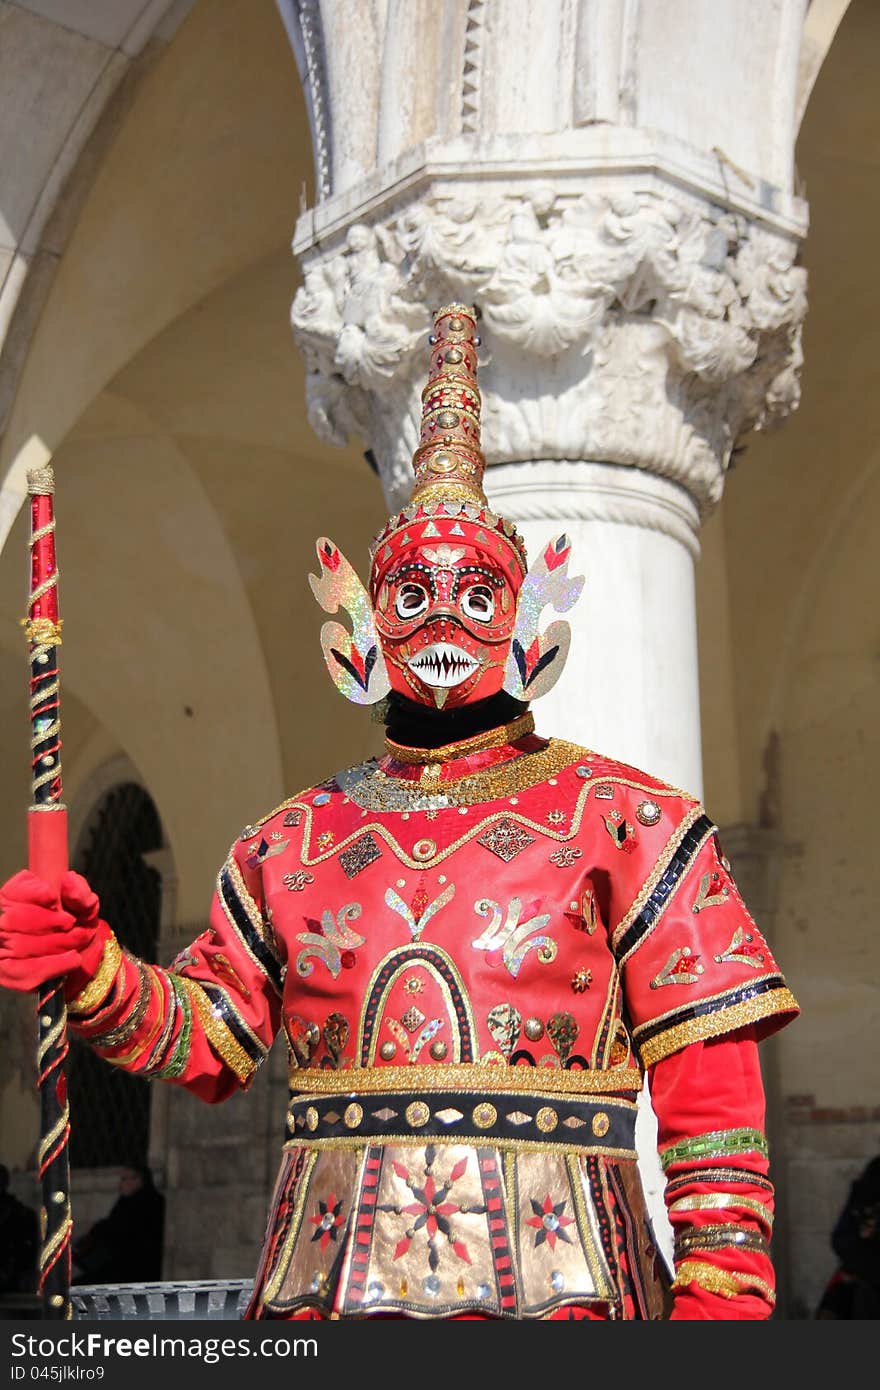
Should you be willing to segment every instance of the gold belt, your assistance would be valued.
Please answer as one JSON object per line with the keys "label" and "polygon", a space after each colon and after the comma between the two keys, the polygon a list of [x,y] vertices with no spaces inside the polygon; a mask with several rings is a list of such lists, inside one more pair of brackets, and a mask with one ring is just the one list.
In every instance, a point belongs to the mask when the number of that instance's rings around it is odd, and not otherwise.
{"label": "gold belt", "polygon": [[598,1094],[638,1093],[642,1086],[641,1073],[632,1067],[602,1070],[493,1065],[482,1063],[458,1063],[415,1066],[355,1067],[339,1071],[315,1068],[291,1069],[289,1077],[291,1093],[344,1096],[373,1095],[391,1091],[414,1095],[426,1092],[457,1092],[467,1094],[501,1094],[535,1092],[586,1097]]}

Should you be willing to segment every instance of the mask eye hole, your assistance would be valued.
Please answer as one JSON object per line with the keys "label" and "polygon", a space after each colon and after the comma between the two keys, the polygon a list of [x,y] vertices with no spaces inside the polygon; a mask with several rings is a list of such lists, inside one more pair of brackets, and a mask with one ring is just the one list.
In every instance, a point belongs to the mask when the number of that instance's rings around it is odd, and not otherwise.
{"label": "mask eye hole", "polygon": [[492,591],[488,586],[477,584],[467,589],[462,596],[461,607],[464,614],[473,620],[485,623],[492,621],[495,610],[495,600]]}
{"label": "mask eye hole", "polygon": [[429,598],[427,591],[419,584],[409,582],[402,585],[395,598],[395,610],[400,620],[411,620],[422,614],[428,608]]}

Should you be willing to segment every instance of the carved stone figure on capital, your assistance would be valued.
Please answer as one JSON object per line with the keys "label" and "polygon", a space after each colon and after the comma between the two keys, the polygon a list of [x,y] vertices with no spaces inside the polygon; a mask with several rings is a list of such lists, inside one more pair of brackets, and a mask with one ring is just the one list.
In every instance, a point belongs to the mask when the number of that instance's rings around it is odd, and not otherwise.
{"label": "carved stone figure on capital", "polygon": [[[556,684],[570,646],[569,613],[583,588],[566,535],[549,536],[529,561],[519,532],[485,498],[475,311],[456,302],[435,313],[409,499],[375,538],[367,587],[331,539],[319,539],[311,588],[327,615],[320,641],[332,682],[353,703],[377,706],[387,728],[385,755],[336,772],[247,824],[219,872],[208,929],[166,969],[140,961],[121,948],[87,884],[75,874],[63,879],[60,901],[30,873],[18,874],[0,893],[0,983],[23,990],[63,974],[72,1027],[111,1065],[180,1085],[213,1103],[248,1085],[281,1029],[289,1045],[290,1089],[285,1142],[249,1313],[250,1318],[764,1319],[775,1301],[770,1244],[773,1213],[757,1042],[797,1014],[797,1004],[739,895],[710,817],[694,797],[595,751],[537,732],[530,704]],[[635,1149],[636,1098],[649,1074],[674,1245],[674,1269],[666,1270],[649,1223]],[[539,213],[533,207],[512,230],[499,274],[547,275]],[[373,274],[358,283],[357,357],[384,313],[394,318],[398,281]],[[363,270],[378,249],[354,239],[349,249]],[[336,304],[326,278],[319,295]]]}
{"label": "carved stone figure on capital", "polygon": [[[730,453],[739,435],[779,420],[798,403],[801,328],[806,306],[804,269],[796,264],[797,241],[671,186],[652,189],[622,180],[557,192],[545,184],[505,189],[481,200],[447,196],[441,184],[370,227],[352,226],[345,241],[306,253],[306,281],[293,303],[292,327],[311,364],[310,419],[321,436],[339,442],[349,402],[333,384],[340,374],[363,394],[358,404],[390,498],[404,496],[420,390],[417,332],[427,329],[427,305],[463,287],[479,303],[490,348],[487,358],[486,427],[493,462],[529,459],[595,459],[649,469],[683,484],[704,512],[718,501]],[[363,283],[392,287],[367,331],[350,340],[349,305],[359,317]],[[318,266],[338,289],[335,305],[311,277]],[[543,380],[543,411],[529,410],[536,376]],[[641,380],[642,411],[619,382]],[[505,389],[494,390],[493,358]],[[615,412],[614,400],[623,393],[627,408]]]}

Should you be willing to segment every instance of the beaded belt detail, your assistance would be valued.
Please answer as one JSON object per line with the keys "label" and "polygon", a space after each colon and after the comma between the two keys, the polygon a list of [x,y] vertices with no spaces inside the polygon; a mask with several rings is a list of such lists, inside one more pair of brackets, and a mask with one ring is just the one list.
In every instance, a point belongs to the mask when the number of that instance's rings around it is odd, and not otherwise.
{"label": "beaded belt detail", "polygon": [[328,1096],[303,1094],[291,1098],[286,1122],[291,1144],[331,1143],[335,1145],[377,1141],[430,1140],[487,1145],[538,1145],[606,1153],[625,1158],[635,1158],[636,1103],[609,1097],[586,1097],[535,1091],[515,1093],[465,1094],[460,1091],[426,1091],[422,1097],[412,1091]]}

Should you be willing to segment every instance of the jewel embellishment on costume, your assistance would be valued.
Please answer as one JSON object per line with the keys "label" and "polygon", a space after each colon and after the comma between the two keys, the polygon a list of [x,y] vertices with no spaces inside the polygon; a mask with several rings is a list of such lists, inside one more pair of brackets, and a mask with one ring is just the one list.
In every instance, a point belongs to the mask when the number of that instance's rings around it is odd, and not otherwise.
{"label": "jewel embellishment on costume", "polygon": [[246,1000],[251,998],[251,992],[231,963],[226,955],[222,953],[215,953],[210,958],[210,963],[214,973],[219,979],[224,981],[228,984]]}
{"label": "jewel embellishment on costume", "polygon": [[636,833],[634,827],[627,821],[623,817],[619,811],[614,811],[608,816],[603,816],[603,821],[608,832],[617,848],[627,853],[632,852],[636,844]]}
{"label": "jewel embellishment on costume", "polygon": [[487,1023],[490,1034],[503,1056],[509,1057],[516,1045],[521,1031],[522,1019],[519,1011],[509,1004],[500,1004],[493,1007],[488,1014]]}
{"label": "jewel embellishment on costume", "polygon": [[700,963],[698,954],[694,954],[691,947],[685,946],[676,950],[671,954],[664,967],[650,983],[650,988],[655,989],[665,985],[695,984],[704,972],[704,966]]}
{"label": "jewel embellishment on costume", "polygon": [[589,988],[592,982],[592,971],[588,968],[582,966],[577,968],[572,977],[571,982],[571,988],[576,993],[583,993]]}
{"label": "jewel embellishment on costume", "polygon": [[563,1200],[554,1204],[548,1193],[541,1204],[534,1198],[530,1199],[533,1216],[524,1223],[537,1231],[534,1240],[535,1249],[546,1242],[550,1250],[554,1250],[557,1240],[572,1244],[571,1238],[566,1232],[565,1228],[573,1224],[575,1219],[564,1215],[568,1202]]}
{"label": "jewel embellishment on costume", "polygon": [[446,886],[436,899],[430,902],[424,886],[420,883],[414,894],[410,904],[406,903],[394,889],[388,888],[385,895],[386,904],[401,915],[407,924],[413,941],[418,941],[424,929],[433,917],[450,902],[455,893],[455,885],[451,883]]}
{"label": "jewel embellishment on costume", "polygon": [[558,945],[552,937],[542,934],[527,939],[532,932],[539,931],[550,921],[550,913],[539,914],[525,921],[519,921],[523,906],[520,897],[513,897],[510,902],[505,914],[499,904],[489,899],[480,899],[473,906],[478,916],[491,918],[490,925],[471,943],[475,949],[489,952],[500,951],[505,966],[513,978],[517,977],[525,957],[530,950],[536,951],[538,960],[547,965],[555,959]]}
{"label": "jewel embellishment on costume", "polygon": [[350,1025],[346,1017],[338,1012],[332,1012],[326,1019],[323,1030],[324,1041],[331,1058],[334,1067],[338,1068],[350,1035]]}
{"label": "jewel embellishment on costume", "polygon": [[585,929],[588,935],[592,935],[596,930],[598,923],[598,913],[595,892],[591,887],[585,887],[582,894],[581,907],[581,912]]}
{"label": "jewel embellishment on costume", "polygon": [[[436,1018],[425,1023],[426,1016],[422,1011],[413,1006],[402,1015],[400,1020],[390,1017],[386,1019],[387,1026],[403,1050],[409,1063],[413,1064],[417,1062],[424,1047],[432,1041],[443,1026],[443,1019]],[[409,1034],[415,1033],[420,1030],[417,1038],[411,1041]]]}
{"label": "jewel embellishment on costume", "polygon": [[348,878],[352,879],[364,869],[381,857],[381,851],[373,835],[367,832],[346,850],[340,853],[339,858],[340,865]]}
{"label": "jewel embellishment on costume", "polygon": [[[469,1160],[465,1157],[457,1160],[446,1178],[435,1178],[438,1150],[430,1144],[426,1149],[422,1175],[412,1175],[402,1162],[395,1160],[392,1164],[394,1172],[410,1191],[413,1201],[406,1204],[378,1204],[378,1210],[394,1215],[413,1217],[394,1250],[393,1259],[397,1260],[406,1255],[417,1236],[423,1232],[427,1237],[427,1262],[433,1276],[439,1268],[444,1247],[466,1264],[472,1263],[466,1243],[458,1237],[449,1218],[462,1213],[462,1204],[453,1200],[454,1186],[466,1173]],[[472,1213],[485,1214],[485,1204],[469,1204],[467,1210]]]}
{"label": "jewel embellishment on costume", "polygon": [[315,881],[314,875],[304,870],[300,870],[283,875],[282,881],[285,887],[292,892],[302,892],[308,884]]}
{"label": "jewel embellishment on costume", "polygon": [[754,937],[752,933],[744,931],[743,927],[738,927],[735,932],[731,941],[726,949],[713,957],[716,963],[736,962],[747,965],[755,969],[761,968],[765,962],[765,955],[759,946],[753,945]]}
{"label": "jewel embellishment on costume", "polygon": [[316,549],[321,568],[320,576],[308,575],[314,596],[325,612],[333,614],[341,609],[348,614],[352,624],[351,633],[339,622],[326,622],[321,629],[320,640],[329,673],[340,692],[351,701],[362,705],[375,703],[389,692],[390,684],[382,655],[369,596],[353,568],[333,543],[324,537],[317,541]]}
{"label": "jewel embellishment on costume", "polygon": [[553,1015],[547,1023],[547,1034],[559,1059],[563,1065],[570,1055],[579,1034],[579,1026],[573,1016],[567,1012],[560,1012]]}
{"label": "jewel embellishment on costume", "polygon": [[321,1033],[317,1023],[309,1022],[297,1015],[293,1015],[285,1022],[285,1028],[293,1056],[300,1067],[307,1068],[313,1052],[320,1042]]}
{"label": "jewel embellishment on costume", "polygon": [[536,840],[536,839],[514,820],[506,818],[499,821],[481,836],[477,837],[477,843],[482,845],[505,862],[509,862]]}
{"label": "jewel embellishment on costume", "polygon": [[282,824],[286,827],[296,827],[301,823],[303,812],[299,809],[294,809],[285,813]]}
{"label": "jewel embellishment on costume", "polygon": [[425,1015],[416,1006],[411,1006],[402,1017],[400,1021],[409,1034],[416,1031],[425,1020]]}
{"label": "jewel embellishment on costume", "polygon": [[721,882],[718,872],[706,872],[701,879],[697,897],[692,907],[692,911],[695,915],[706,908],[722,904],[729,898],[729,889],[726,885],[718,891],[717,885]]}
{"label": "jewel embellishment on costume", "polygon": [[582,850],[576,846],[563,846],[549,856],[549,861],[558,867],[563,868],[571,867],[576,861],[582,857]]}
{"label": "jewel embellishment on costume", "polygon": [[547,816],[547,822],[552,825],[558,825],[565,821],[565,812],[559,809],[555,809],[550,811]]}
{"label": "jewel embellishment on costume", "polygon": [[343,1200],[336,1198],[334,1193],[330,1193],[325,1201],[319,1199],[316,1213],[309,1218],[310,1223],[317,1227],[311,1239],[312,1243],[318,1242],[322,1250],[326,1249],[329,1244],[337,1241],[339,1230],[345,1223],[345,1219],[342,1214]]}
{"label": "jewel embellishment on costume", "polygon": [[517,603],[517,620],[505,669],[504,689],[515,698],[528,701],[546,694],[555,684],[563,668],[570,646],[571,630],[568,621],[553,621],[542,634],[539,624],[545,608],[550,607],[558,613],[567,612],[578,599],[585,583],[583,577],[570,578],[567,569],[572,549],[566,534],[560,534],[547,545],[524,579]]}
{"label": "jewel embellishment on costume", "polygon": [[255,869],[267,859],[284,852],[289,844],[289,840],[284,839],[271,843],[262,837],[256,846],[251,847],[245,862],[249,868]]}
{"label": "jewel embellishment on costume", "polygon": [[296,959],[296,972],[303,979],[313,974],[314,964],[309,958],[315,956],[322,960],[335,980],[344,964],[342,952],[352,952],[364,944],[365,939],[350,929],[347,924],[356,920],[361,916],[362,909],[359,903],[350,903],[339,909],[335,921],[331,910],[324,909],[320,923],[308,918],[308,925],[313,926],[318,930],[298,934],[296,938],[303,946]]}
{"label": "jewel embellishment on costume", "polygon": [[661,810],[657,803],[650,800],[644,800],[636,807],[636,816],[640,823],[648,827],[657,824],[661,817]]}

